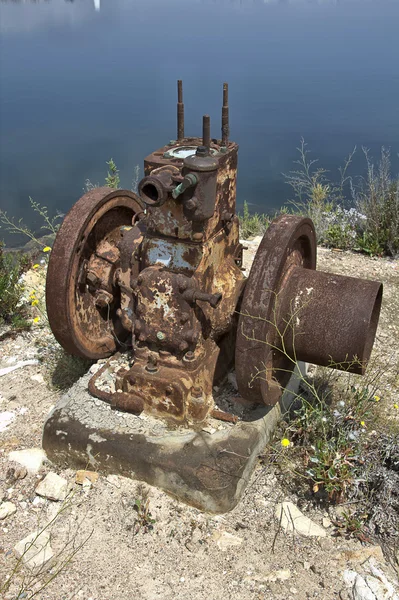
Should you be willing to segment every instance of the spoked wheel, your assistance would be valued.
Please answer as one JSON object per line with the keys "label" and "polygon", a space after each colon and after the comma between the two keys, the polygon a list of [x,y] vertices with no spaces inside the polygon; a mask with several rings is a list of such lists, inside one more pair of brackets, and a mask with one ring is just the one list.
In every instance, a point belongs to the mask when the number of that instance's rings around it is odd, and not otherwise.
{"label": "spoked wheel", "polygon": [[142,204],[138,196],[132,192],[124,190],[112,190],[107,187],[94,189],[80,198],[66,216],[57,234],[49,261],[46,285],[46,300],[48,317],[51,328],[57,340],[69,353],[91,359],[105,358],[115,352],[128,335],[116,313],[120,307],[120,288],[116,284],[116,272],[120,265],[120,253],[118,248],[126,230],[137,229],[137,238],[142,234],[135,223],[143,212]]}
{"label": "spoked wheel", "polygon": [[281,329],[286,325],[279,318],[279,302],[284,296],[284,289],[291,271],[295,266],[310,269],[316,269],[316,238],[312,220],[291,215],[283,215],[274,220],[266,232],[257,251],[245,288],[238,324],[235,363],[238,388],[241,396],[255,403],[273,405],[279,400],[283,387],[287,384],[294,366],[293,361],[283,352],[279,351]]}

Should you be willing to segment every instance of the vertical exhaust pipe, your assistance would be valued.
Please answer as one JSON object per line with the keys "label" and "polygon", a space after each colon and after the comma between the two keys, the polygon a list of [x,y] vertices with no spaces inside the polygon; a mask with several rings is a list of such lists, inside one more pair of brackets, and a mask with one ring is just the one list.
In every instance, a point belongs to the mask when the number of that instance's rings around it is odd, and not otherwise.
{"label": "vertical exhaust pipe", "polygon": [[210,116],[208,115],[204,115],[203,118],[203,140],[202,144],[207,150],[207,154],[211,153],[210,152],[210,143],[211,139],[210,134]]}
{"label": "vertical exhaust pipe", "polygon": [[223,83],[223,95],[222,118],[222,146],[227,146],[229,141],[229,117],[228,94],[228,83]]}
{"label": "vertical exhaust pipe", "polygon": [[178,92],[177,113],[177,140],[182,140],[184,137],[184,112],[183,93],[183,89],[182,80],[178,80],[177,83]]}

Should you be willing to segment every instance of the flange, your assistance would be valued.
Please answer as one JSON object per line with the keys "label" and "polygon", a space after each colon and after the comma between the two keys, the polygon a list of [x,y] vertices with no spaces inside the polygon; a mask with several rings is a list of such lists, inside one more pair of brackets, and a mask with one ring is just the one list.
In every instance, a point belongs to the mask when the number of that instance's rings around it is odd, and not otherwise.
{"label": "flange", "polygon": [[[124,229],[131,230],[133,222],[143,213],[142,203],[137,195],[127,190],[111,190],[108,186],[94,189],[82,196],[67,214],[57,234],[49,260],[46,285],[46,299],[48,319],[52,330],[57,340],[69,353],[91,359],[103,358],[111,355],[126,338],[127,333],[116,313],[120,305],[120,289],[116,284],[115,277],[116,271],[120,265],[120,255],[118,247],[124,235]],[[137,236],[142,234],[135,224],[132,229],[137,229]]]}
{"label": "flange", "polygon": [[289,215],[282,215],[271,223],[262,240],[257,252],[247,281],[241,306],[238,324],[235,363],[238,389],[241,396],[255,403],[273,405],[278,401],[295,365],[291,358],[279,350],[282,334],[279,316],[279,297],[284,295],[284,287],[288,280],[290,271],[295,267],[310,269],[316,269],[316,237],[313,223],[310,219]]}

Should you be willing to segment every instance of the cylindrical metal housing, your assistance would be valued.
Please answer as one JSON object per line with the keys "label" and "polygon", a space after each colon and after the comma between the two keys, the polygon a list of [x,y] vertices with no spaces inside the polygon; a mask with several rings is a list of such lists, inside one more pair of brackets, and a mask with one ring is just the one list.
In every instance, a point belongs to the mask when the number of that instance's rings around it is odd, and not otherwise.
{"label": "cylindrical metal housing", "polygon": [[293,358],[298,360],[335,368],[359,374],[364,374],[372,349],[378,322],[382,298],[382,284],[378,282],[326,273],[294,266],[291,271],[279,298],[280,329],[285,331],[284,336],[285,351]]}

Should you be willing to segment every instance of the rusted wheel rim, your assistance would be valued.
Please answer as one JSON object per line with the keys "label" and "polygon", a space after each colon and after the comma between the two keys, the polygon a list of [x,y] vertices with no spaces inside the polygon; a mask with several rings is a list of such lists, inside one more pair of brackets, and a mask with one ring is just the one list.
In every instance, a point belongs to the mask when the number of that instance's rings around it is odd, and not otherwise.
{"label": "rusted wheel rim", "polygon": [[[80,281],[83,263],[95,255],[100,243],[108,243],[115,248],[122,237],[121,228],[131,226],[133,218],[143,211],[142,205],[137,195],[132,192],[124,190],[112,190],[107,187],[94,189],[80,198],[66,216],[56,237],[49,261],[46,285],[46,301],[48,318],[52,330],[57,340],[69,353],[92,359],[98,359],[111,355],[126,337],[126,332],[122,327],[116,312],[119,307],[119,288],[112,287],[113,302],[103,309],[96,306],[94,290]],[[116,264],[111,268],[116,269]]]}
{"label": "rusted wheel rim", "polygon": [[282,215],[273,221],[264,236],[256,254],[246,285],[241,307],[238,325],[235,361],[238,389],[241,395],[250,401],[272,405],[280,399],[282,389],[289,380],[293,366],[292,361],[274,348],[278,343],[278,308],[279,296],[284,293],[284,287],[292,267],[299,266],[310,269],[316,269],[316,237],[312,220],[291,215]]}

